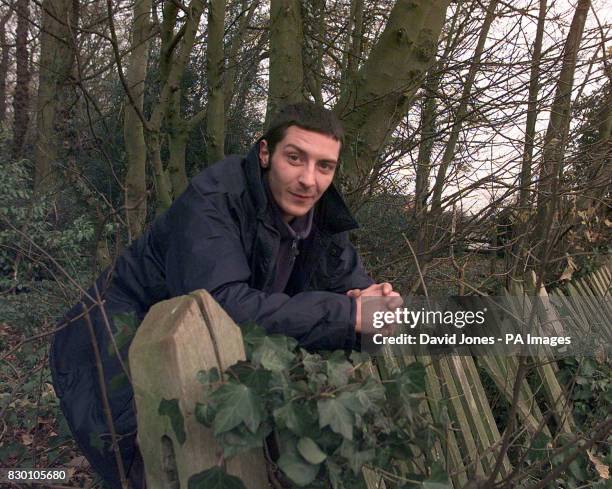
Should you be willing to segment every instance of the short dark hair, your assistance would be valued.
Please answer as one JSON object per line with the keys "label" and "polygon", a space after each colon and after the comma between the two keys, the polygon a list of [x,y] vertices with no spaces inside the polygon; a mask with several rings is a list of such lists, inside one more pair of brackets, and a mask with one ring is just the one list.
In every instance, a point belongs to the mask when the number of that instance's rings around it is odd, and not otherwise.
{"label": "short dark hair", "polygon": [[266,139],[271,156],[276,146],[285,136],[287,128],[291,126],[297,126],[303,129],[316,132],[330,136],[342,144],[344,140],[344,130],[341,122],[333,112],[321,106],[314,103],[305,101],[284,106],[271,120],[269,127],[266,132],[259,140]]}

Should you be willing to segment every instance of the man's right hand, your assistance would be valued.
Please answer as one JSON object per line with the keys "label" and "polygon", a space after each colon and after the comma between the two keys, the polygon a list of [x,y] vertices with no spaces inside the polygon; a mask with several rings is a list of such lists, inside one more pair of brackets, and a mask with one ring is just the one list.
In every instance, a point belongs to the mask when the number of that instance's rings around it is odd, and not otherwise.
{"label": "man's right hand", "polygon": [[394,310],[401,306],[403,302],[399,293],[394,291],[390,283],[386,283],[373,284],[366,289],[352,289],[347,292],[347,296],[355,298],[357,307],[355,329],[357,333],[368,334],[378,333],[387,334],[391,334],[393,330],[392,325],[386,326],[382,328],[374,328],[372,324],[372,318],[362,318],[362,297],[387,297],[382,302],[388,310]]}

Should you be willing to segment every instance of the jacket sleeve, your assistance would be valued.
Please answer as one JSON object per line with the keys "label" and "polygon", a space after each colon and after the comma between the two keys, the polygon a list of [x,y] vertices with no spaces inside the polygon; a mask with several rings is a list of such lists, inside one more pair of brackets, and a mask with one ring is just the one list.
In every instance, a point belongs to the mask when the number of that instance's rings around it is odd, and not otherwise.
{"label": "jacket sleeve", "polygon": [[251,273],[246,251],[250,243],[243,243],[244,233],[240,233],[240,224],[231,205],[226,194],[214,193],[203,195],[192,184],[167,212],[165,219],[168,234],[166,239],[165,260],[166,281],[170,296],[180,296],[198,289],[206,289],[237,323],[254,322],[265,328],[268,332],[283,334],[296,338],[303,347],[311,349],[350,349],[356,345],[356,336],[354,328],[356,313],[355,300],[342,294],[326,291],[305,292],[290,296],[280,293],[267,294],[248,286]]}
{"label": "jacket sleeve", "polygon": [[362,262],[355,247],[350,243],[347,232],[341,234],[337,240],[338,244],[332,244],[336,249],[338,256],[338,262],[336,270],[327,290],[343,294],[352,289],[365,289],[375,282],[366,272],[363,267]]}

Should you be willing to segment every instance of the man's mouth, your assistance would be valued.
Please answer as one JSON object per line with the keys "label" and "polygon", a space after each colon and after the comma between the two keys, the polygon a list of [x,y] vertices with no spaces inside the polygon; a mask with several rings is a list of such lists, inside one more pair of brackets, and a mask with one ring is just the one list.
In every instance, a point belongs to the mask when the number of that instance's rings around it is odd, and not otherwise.
{"label": "man's mouth", "polygon": [[310,195],[305,195],[296,193],[289,191],[289,192],[295,199],[306,201],[311,200],[315,197]]}

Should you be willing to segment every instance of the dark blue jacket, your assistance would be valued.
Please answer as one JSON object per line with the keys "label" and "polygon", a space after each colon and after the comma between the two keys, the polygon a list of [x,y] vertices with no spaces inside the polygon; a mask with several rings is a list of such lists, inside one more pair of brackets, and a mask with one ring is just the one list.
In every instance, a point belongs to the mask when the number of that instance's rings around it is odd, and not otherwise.
{"label": "dark blue jacket", "polygon": [[[128,469],[134,456],[135,418],[132,403],[133,393],[130,386],[117,383],[123,368],[109,343],[109,328],[116,334],[117,324],[113,318],[122,313],[134,314],[139,324],[154,303],[205,288],[237,323],[254,321],[271,333],[281,333],[295,338],[307,349],[350,349],[356,345],[355,324],[355,301],[344,294],[348,289],[368,287],[373,282],[363,270],[358,255],[348,239],[348,231],[358,227],[333,184],[316,204],[312,233],[301,244],[291,277],[284,293],[271,293],[280,238],[269,210],[256,147],[244,158],[231,156],[206,169],[192,180],[187,190],[117,260],[113,267],[105,271],[88,291],[88,295],[65,316],[66,327],[55,334],[52,344],[50,362],[54,385],[70,427],[81,448],[96,470],[113,485],[119,485],[107,431],[91,339],[83,307],[87,309],[101,354],[110,405],[117,432],[121,435],[122,456]],[[128,340],[121,348],[122,362],[127,365]],[[104,298],[104,311],[95,305],[97,298]]]}

